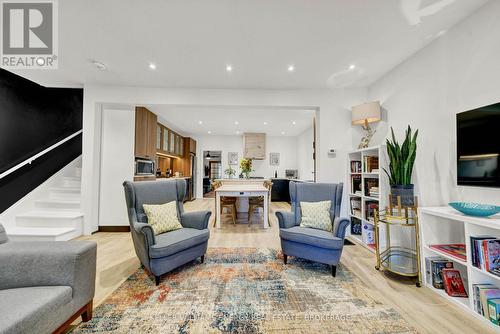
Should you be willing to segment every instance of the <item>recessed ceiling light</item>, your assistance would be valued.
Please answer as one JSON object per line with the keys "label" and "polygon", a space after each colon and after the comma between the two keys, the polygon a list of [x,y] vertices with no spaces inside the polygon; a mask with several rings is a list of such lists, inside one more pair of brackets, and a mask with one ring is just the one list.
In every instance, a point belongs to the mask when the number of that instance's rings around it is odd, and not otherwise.
{"label": "recessed ceiling light", "polygon": [[233,69],[232,65],[226,65],[226,70],[227,72],[231,72]]}
{"label": "recessed ceiling light", "polygon": [[266,125],[269,123],[266,121],[264,121],[263,124]]}
{"label": "recessed ceiling light", "polygon": [[293,121],[292,124],[295,125],[296,125],[296,121]]}
{"label": "recessed ceiling light", "polygon": [[295,69],[294,65],[289,65],[288,67],[288,71],[291,72],[293,72]]}
{"label": "recessed ceiling light", "polygon": [[237,136],[239,133],[240,135],[240,131],[236,131]]}
{"label": "recessed ceiling light", "polygon": [[106,65],[98,61],[94,60],[93,59],[92,63],[97,69],[102,70],[106,70]]}
{"label": "recessed ceiling light", "polygon": [[285,131],[282,131],[281,134],[284,135],[285,135]]}
{"label": "recessed ceiling light", "polygon": [[149,67],[151,70],[155,70],[156,69],[156,65],[153,63],[149,63]]}
{"label": "recessed ceiling light", "polygon": [[200,119],[198,122],[199,125],[202,125],[203,123]]}
{"label": "recessed ceiling light", "polygon": [[240,123],[237,121],[235,121],[234,124],[237,125]]}
{"label": "recessed ceiling light", "polygon": [[350,70],[352,70],[356,68],[356,65],[355,64],[351,64],[349,67]]}
{"label": "recessed ceiling light", "polygon": [[209,130],[208,129],[208,134],[211,134],[213,132]]}

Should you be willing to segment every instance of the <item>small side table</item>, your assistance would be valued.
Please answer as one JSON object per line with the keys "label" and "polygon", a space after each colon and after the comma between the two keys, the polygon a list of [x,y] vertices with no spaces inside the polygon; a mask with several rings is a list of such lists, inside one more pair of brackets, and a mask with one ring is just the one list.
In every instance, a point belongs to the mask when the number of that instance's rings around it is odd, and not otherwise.
{"label": "small side table", "polygon": [[[419,228],[418,224],[417,207],[403,207],[399,206],[396,208],[391,207],[375,212],[375,239],[377,263],[375,267],[378,270],[383,269],[398,275],[417,278],[416,286],[421,287],[422,282],[420,266]],[[391,242],[391,237],[397,229],[400,232],[405,232],[408,237],[404,245],[402,241],[394,238]],[[380,239],[381,233],[385,233],[385,244],[381,244]]]}

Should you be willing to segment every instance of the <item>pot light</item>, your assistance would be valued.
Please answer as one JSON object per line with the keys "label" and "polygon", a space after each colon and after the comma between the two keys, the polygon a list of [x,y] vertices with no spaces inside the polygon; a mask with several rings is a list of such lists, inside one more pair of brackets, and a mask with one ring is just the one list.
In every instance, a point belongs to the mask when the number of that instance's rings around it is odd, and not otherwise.
{"label": "pot light", "polygon": [[264,121],[263,124],[266,125],[269,123],[266,121]]}
{"label": "pot light", "polygon": [[149,67],[151,70],[155,70],[156,69],[156,65],[153,63],[149,63]]}
{"label": "pot light", "polygon": [[356,65],[355,64],[351,64],[349,67],[350,70],[352,70],[356,68]]}
{"label": "pot light", "polygon": [[284,135],[285,135],[285,131],[282,131],[281,134]]}
{"label": "pot light", "polygon": [[295,69],[294,65],[289,65],[288,67],[288,71],[291,72],[293,72]]}
{"label": "pot light", "polygon": [[232,72],[233,68],[232,65],[227,65],[226,68],[227,73],[228,72]]}
{"label": "pot light", "polygon": [[292,124],[295,125],[296,125],[296,121],[292,121]]}
{"label": "pot light", "polygon": [[203,123],[200,119],[198,122],[199,125],[202,125]]}
{"label": "pot light", "polygon": [[234,124],[237,125],[240,123],[237,121],[235,121]]}
{"label": "pot light", "polygon": [[240,133],[240,131],[236,131],[236,134],[239,135]]}
{"label": "pot light", "polygon": [[207,133],[210,134],[213,132],[210,130],[208,130]]}

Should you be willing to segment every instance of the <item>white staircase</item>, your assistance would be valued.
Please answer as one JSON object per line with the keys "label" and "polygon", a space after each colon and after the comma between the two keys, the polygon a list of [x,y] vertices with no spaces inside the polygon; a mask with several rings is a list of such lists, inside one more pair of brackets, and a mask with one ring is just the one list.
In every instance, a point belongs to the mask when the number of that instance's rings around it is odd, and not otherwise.
{"label": "white staircase", "polygon": [[53,181],[54,185],[50,186],[44,196],[34,201],[34,205],[24,212],[17,213],[14,218],[14,224],[6,228],[9,239],[16,241],[40,240],[47,241],[60,241],[69,240],[82,235],[83,231],[83,215],[81,211],[81,162],[77,162],[76,166],[71,167],[70,172],[71,176],[56,175]]}

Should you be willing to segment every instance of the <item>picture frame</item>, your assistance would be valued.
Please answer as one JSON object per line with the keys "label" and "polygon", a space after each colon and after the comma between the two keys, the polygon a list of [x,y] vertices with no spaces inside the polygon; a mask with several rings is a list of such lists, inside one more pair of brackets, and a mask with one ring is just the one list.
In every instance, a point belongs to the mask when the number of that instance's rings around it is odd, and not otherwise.
{"label": "picture frame", "polygon": [[238,165],[238,152],[229,152],[228,155],[228,164],[231,165]]}
{"label": "picture frame", "polygon": [[271,166],[279,166],[280,164],[280,153],[276,152],[273,152],[269,154],[269,161]]}

